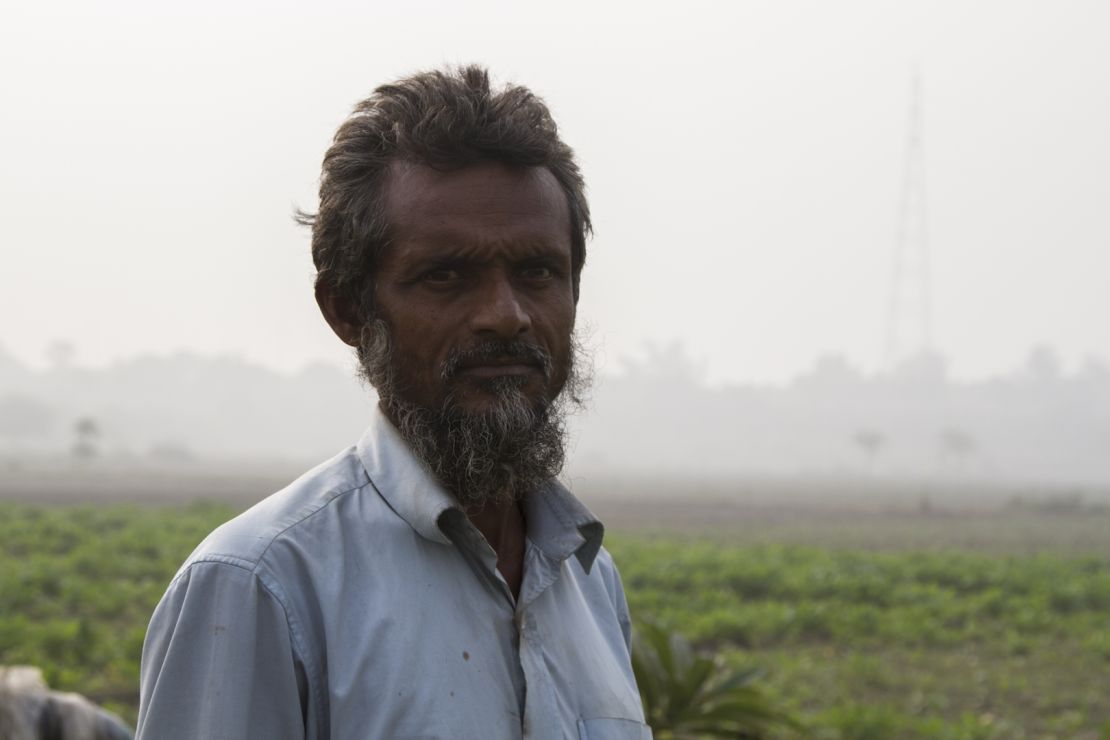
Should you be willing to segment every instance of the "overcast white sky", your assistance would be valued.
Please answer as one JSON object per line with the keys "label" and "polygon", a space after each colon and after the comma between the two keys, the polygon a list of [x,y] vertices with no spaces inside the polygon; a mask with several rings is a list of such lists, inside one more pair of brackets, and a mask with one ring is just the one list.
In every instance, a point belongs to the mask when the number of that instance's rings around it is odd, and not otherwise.
{"label": "overcast white sky", "polygon": [[1088,353],[1110,359],[1110,5],[1104,2],[643,2],[546,3],[24,2],[4,1],[0,15],[0,346],[37,365],[51,340],[70,340],[88,365],[148,352],[236,353],[271,367],[292,371],[311,361],[346,363],[347,354],[323,323],[312,300],[308,236],[289,219],[294,205],[314,208],[319,162],[334,130],[352,105],[379,83],[443,62],[484,62],[499,78],[527,84],[547,99],[587,176],[596,225],[579,308],[606,372],[650,342],[681,340],[712,380],[781,381],[808,367],[821,351],[842,352],[867,369],[878,365],[886,316],[912,63],[922,69],[936,343],[960,378],[983,377],[1018,365],[1033,344],[1052,343],[1071,367]]}

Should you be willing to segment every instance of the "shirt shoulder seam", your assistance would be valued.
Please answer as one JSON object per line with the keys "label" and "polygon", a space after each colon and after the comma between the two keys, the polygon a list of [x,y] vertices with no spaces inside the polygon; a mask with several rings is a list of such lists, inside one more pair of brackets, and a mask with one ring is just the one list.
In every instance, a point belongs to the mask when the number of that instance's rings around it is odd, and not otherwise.
{"label": "shirt shoulder seam", "polygon": [[368,480],[341,491],[333,493],[330,498],[274,534],[270,539],[254,561],[252,571],[258,571],[274,543],[292,529],[297,527],[326,509],[341,497],[372,485],[372,481]]}
{"label": "shirt shoulder seam", "polygon": [[209,554],[189,560],[172,579],[167,589],[172,587],[192,570],[194,566],[211,564],[216,565],[225,565],[247,571],[247,572],[254,575],[254,564],[248,559],[226,554]]}

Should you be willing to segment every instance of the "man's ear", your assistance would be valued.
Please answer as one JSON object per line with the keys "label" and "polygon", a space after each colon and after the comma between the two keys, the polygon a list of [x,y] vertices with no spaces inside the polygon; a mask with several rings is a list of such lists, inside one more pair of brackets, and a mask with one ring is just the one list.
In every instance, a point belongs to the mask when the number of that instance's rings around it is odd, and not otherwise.
{"label": "man's ear", "polygon": [[315,288],[315,295],[317,303],[325,319],[334,332],[344,343],[353,347],[359,346],[363,325],[358,316],[358,312],[349,300],[327,287],[318,283]]}

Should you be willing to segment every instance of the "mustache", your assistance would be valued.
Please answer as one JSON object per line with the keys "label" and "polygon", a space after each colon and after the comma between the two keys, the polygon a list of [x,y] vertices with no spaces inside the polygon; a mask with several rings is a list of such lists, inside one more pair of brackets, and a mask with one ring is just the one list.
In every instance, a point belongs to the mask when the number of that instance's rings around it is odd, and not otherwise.
{"label": "mustache", "polygon": [[454,349],[442,365],[441,376],[443,380],[450,380],[457,376],[463,367],[467,365],[496,362],[507,359],[521,360],[525,364],[531,364],[540,368],[546,378],[550,378],[553,370],[553,363],[550,353],[538,345],[522,339],[506,340],[489,339],[477,341],[465,347]]}

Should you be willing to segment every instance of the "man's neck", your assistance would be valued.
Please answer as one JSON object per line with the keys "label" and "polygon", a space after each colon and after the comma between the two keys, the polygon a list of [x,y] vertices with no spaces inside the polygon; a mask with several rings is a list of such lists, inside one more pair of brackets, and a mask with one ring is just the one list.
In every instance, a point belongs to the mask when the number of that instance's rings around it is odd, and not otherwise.
{"label": "man's neck", "polygon": [[521,506],[517,501],[499,506],[490,505],[480,510],[467,511],[467,515],[472,524],[477,528],[497,555],[497,567],[509,586],[514,598],[518,597],[523,574],[523,563],[525,532],[525,522]]}

